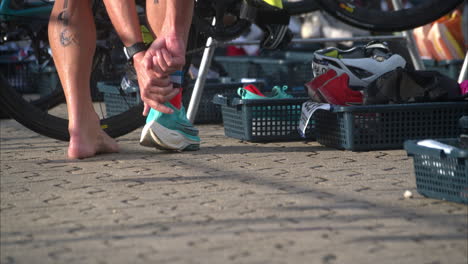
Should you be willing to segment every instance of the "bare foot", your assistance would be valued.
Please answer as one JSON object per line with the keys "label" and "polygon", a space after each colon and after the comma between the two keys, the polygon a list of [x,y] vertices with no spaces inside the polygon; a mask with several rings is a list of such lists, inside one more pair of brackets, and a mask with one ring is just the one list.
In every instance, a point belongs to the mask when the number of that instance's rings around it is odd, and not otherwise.
{"label": "bare foot", "polygon": [[111,153],[118,152],[118,147],[117,142],[103,131],[98,124],[92,123],[94,124],[86,124],[91,127],[86,128],[83,126],[78,130],[69,129],[70,131],[70,139],[68,151],[68,159],[82,159],[95,156],[95,155],[103,153]]}

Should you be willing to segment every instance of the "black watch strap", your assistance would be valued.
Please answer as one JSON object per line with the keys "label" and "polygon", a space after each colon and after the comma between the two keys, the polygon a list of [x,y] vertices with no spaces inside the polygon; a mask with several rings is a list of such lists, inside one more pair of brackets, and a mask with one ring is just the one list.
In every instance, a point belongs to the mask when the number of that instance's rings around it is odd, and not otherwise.
{"label": "black watch strap", "polygon": [[132,63],[133,62],[132,59],[135,54],[142,51],[146,51],[147,49],[147,45],[142,42],[138,42],[129,47],[124,47],[124,53],[128,61]]}

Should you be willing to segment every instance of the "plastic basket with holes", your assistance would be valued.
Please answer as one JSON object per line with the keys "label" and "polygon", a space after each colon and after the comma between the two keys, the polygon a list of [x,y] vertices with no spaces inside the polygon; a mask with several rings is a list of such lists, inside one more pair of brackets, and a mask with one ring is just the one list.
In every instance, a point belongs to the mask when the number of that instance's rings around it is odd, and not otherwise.
{"label": "plastic basket with holes", "polygon": [[460,147],[458,139],[439,139],[436,141],[449,146],[446,150],[435,147],[418,145],[418,140],[413,140],[405,141],[404,146],[409,156],[413,157],[417,191],[422,195],[432,198],[468,204],[468,149]]}
{"label": "plastic basket with holes", "polygon": [[[198,107],[197,113],[194,122],[197,123],[222,123],[222,118],[221,109],[220,105],[215,104],[212,99],[215,94],[227,95],[232,94],[240,87],[242,87],[248,83],[232,82],[223,82],[211,80],[205,83]],[[186,108],[188,107],[190,102],[193,90],[194,84],[195,83],[191,83],[188,87],[183,93],[183,103]],[[261,83],[253,83],[259,88],[264,85]]]}
{"label": "plastic basket with holes", "polygon": [[103,93],[104,101],[106,108],[106,113],[107,117],[117,115],[141,103],[141,101],[138,90],[130,92],[123,91],[121,88],[121,84],[117,82],[98,82],[97,86],[99,91],[99,92]]}
{"label": "plastic basket with holes", "polygon": [[319,110],[315,114],[317,141],[323,145],[339,149],[358,151],[392,149],[401,149],[405,140],[432,138],[455,138],[461,133],[461,129],[458,125],[458,120],[463,116],[468,114],[468,101],[456,102],[419,103],[409,104],[378,105],[366,106],[333,106],[330,111]]}
{"label": "plastic basket with holes", "polygon": [[463,60],[443,60],[439,61],[433,60],[423,60],[423,63],[425,67],[425,70],[428,70],[437,71],[453,79],[457,79],[461,69],[463,62]]}
{"label": "plastic basket with holes", "polygon": [[[222,96],[218,94],[213,97],[213,102],[221,106],[224,129],[226,136],[242,140],[257,142],[290,141],[299,140],[305,140],[299,134],[298,129],[301,113],[302,104],[309,99],[301,93],[298,97],[287,99],[242,99],[235,97]],[[308,126],[305,134],[307,140],[312,140],[315,138],[314,131],[314,122],[312,121]]]}

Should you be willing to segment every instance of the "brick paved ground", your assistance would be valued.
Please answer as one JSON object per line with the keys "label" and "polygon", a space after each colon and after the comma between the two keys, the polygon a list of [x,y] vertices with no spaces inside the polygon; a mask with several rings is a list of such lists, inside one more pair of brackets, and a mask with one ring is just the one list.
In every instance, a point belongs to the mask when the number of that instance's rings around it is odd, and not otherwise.
{"label": "brick paved ground", "polygon": [[[468,264],[467,220],[468,206],[424,198],[416,193],[411,159],[404,150],[360,152],[340,151],[324,147],[315,142],[293,142],[260,144],[243,142],[225,137],[221,126],[211,125],[199,126],[203,141],[202,148],[199,152],[169,153],[143,148],[137,144],[140,130],[119,139],[122,149],[121,153],[101,156],[83,161],[65,161],[66,144],[32,133],[12,120],[1,120],[0,124],[1,170],[1,263],[288,263],[435,263]],[[412,199],[403,199],[404,190],[410,190],[416,196]]]}

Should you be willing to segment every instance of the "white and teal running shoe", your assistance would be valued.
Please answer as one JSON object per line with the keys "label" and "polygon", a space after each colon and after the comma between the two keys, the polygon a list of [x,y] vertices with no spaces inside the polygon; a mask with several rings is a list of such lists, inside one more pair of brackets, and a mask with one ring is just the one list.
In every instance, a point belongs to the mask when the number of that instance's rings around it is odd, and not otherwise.
{"label": "white and teal running shoe", "polygon": [[148,116],[140,138],[140,145],[148,147],[154,147],[163,150],[173,150],[177,151],[190,150],[198,150],[200,147],[200,139],[198,135],[198,129],[194,127],[192,123],[187,119],[185,109],[183,106],[180,110],[176,108],[169,103],[165,103],[165,105],[173,109],[175,113],[167,114],[151,109]]}

